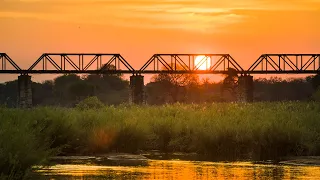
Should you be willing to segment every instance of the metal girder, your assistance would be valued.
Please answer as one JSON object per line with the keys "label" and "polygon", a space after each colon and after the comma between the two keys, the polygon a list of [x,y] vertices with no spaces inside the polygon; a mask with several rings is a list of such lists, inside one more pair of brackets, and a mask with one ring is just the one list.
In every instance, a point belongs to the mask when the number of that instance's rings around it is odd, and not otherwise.
{"label": "metal girder", "polygon": [[43,53],[38,59],[27,71],[29,73],[89,73],[113,74],[124,73],[134,73],[135,70],[132,67],[120,54],[92,54],[86,53],[88,54],[80,53],[65,53],[61,54],[51,53]]}
{"label": "metal girder", "polygon": [[[239,74],[313,74],[320,73],[320,54],[263,54],[256,60],[248,70],[244,70],[229,54],[155,54],[146,62],[140,70],[136,71],[132,67],[120,54],[70,53],[46,53],[41,55],[35,63],[28,69],[22,69],[5,53],[0,53],[0,73],[25,74],[65,74],[69,73],[84,74],[122,74],[126,73],[131,74],[157,74],[161,73],[180,74],[225,74],[229,73],[228,69],[233,68]],[[204,65],[208,66],[204,69],[199,67]]]}
{"label": "metal girder", "polygon": [[263,74],[308,74],[319,73],[320,71],[320,54],[263,54],[257,59],[247,71],[247,73],[254,74],[258,74],[256,73]]}
{"label": "metal girder", "polygon": [[[243,72],[244,71],[240,65],[228,54],[154,54],[142,67],[139,71],[139,73],[162,73],[181,74],[185,73],[204,74],[224,74],[228,73],[228,68],[232,68],[239,72]],[[199,68],[204,65],[206,70]]]}
{"label": "metal girder", "polygon": [[9,56],[5,53],[0,53],[0,63],[1,61],[0,68],[0,73],[9,73],[11,71],[21,71],[21,69]]}

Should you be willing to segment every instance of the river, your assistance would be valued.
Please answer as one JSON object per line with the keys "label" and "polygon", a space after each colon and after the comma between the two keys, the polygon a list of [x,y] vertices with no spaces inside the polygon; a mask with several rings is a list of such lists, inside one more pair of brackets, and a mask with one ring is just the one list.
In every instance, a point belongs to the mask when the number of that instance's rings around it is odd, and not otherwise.
{"label": "river", "polygon": [[216,162],[196,161],[176,160],[178,159],[168,160],[153,160],[141,158],[139,159],[126,159],[125,161],[117,159],[109,160],[94,158],[96,160],[90,160],[90,158],[80,158],[76,157],[57,161],[54,165],[37,169],[32,179],[66,180],[91,180],[114,179],[137,179],[141,180],[146,179],[198,179],[251,179],[319,179],[320,175],[320,166],[304,165],[290,165],[258,164],[250,162]]}

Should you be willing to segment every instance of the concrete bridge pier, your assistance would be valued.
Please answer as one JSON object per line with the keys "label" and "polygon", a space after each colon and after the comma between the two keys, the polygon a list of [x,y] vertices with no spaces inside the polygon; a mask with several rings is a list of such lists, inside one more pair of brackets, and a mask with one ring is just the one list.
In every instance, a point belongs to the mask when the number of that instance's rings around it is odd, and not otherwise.
{"label": "concrete bridge pier", "polygon": [[134,75],[130,76],[130,98],[129,102],[134,104],[138,104],[140,105],[144,103],[144,76],[138,75]]}
{"label": "concrete bridge pier", "polygon": [[253,102],[253,89],[254,91],[253,82],[253,76],[247,75],[241,75],[238,79],[238,102]]}
{"label": "concrete bridge pier", "polygon": [[33,103],[32,100],[33,99],[32,92],[32,85],[31,76],[27,75],[20,75],[18,78],[18,107],[21,108],[31,108]]}

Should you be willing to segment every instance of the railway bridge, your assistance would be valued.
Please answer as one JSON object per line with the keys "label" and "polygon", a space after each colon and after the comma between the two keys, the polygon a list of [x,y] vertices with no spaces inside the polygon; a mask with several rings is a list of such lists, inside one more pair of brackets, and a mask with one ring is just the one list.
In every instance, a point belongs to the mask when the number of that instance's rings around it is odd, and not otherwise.
{"label": "railway bridge", "polygon": [[144,74],[159,74],[163,73],[176,74],[228,74],[231,67],[239,75],[238,84],[238,100],[244,102],[251,102],[253,99],[253,74],[315,74],[320,73],[320,54],[262,54],[247,70],[243,69],[235,59],[229,54],[155,54],[139,69],[134,69],[122,55],[118,54],[73,53],[43,53],[29,68],[23,69],[11,58],[5,53],[0,53],[0,74],[18,74],[18,106],[24,108],[32,107],[32,83],[30,74],[69,74],[73,73],[78,74],[130,74],[130,103],[141,104],[144,102]]}

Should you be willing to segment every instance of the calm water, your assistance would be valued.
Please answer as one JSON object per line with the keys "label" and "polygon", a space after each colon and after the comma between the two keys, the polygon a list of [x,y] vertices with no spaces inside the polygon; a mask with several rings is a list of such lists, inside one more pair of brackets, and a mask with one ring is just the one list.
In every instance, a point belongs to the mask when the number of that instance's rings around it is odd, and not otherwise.
{"label": "calm water", "polygon": [[223,163],[204,162],[196,161],[164,160],[149,160],[141,165],[105,165],[85,162],[84,164],[78,162],[73,164],[60,164],[42,169],[37,171],[37,175],[33,179],[65,180],[89,180],[112,179],[174,179],[236,179],[320,179],[320,166],[298,166],[276,165],[260,165],[247,162]]}

